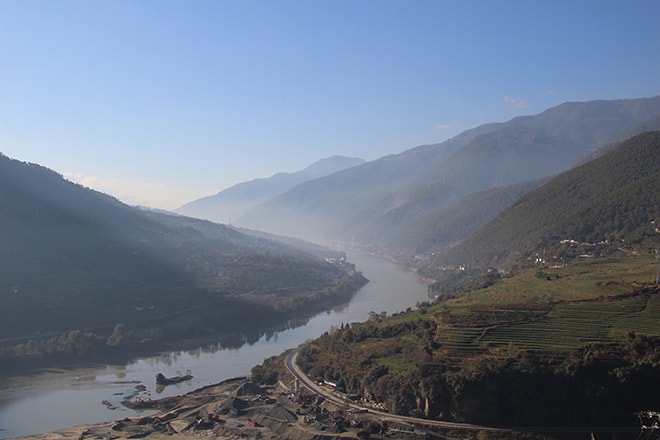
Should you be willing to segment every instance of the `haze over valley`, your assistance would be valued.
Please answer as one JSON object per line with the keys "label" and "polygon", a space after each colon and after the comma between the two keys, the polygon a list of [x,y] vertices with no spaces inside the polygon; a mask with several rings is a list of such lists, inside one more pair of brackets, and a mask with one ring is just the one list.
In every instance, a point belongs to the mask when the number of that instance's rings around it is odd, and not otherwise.
{"label": "haze over valley", "polygon": [[[120,353],[123,349],[153,351],[176,340],[206,338],[215,333],[245,331],[276,324],[303,309],[320,311],[325,303],[344,300],[366,281],[347,263],[341,263],[342,254],[309,246],[304,252],[281,243],[246,235],[226,226],[190,218],[132,208],[108,196],[67,181],[53,171],[1,156],[3,238],[2,243],[2,335],[12,348],[4,351],[3,361],[10,360],[53,363],[65,358],[86,360]],[[241,316],[248,312],[254,320],[247,324]]]}
{"label": "haze over valley", "polygon": [[[403,438],[622,439],[642,432],[648,439],[660,436],[660,111],[659,6],[656,2],[417,2],[405,5],[391,1],[338,2],[104,1],[4,0],[0,5],[0,96],[0,438],[28,435],[44,440],[98,438],[259,438],[264,439]],[[92,423],[116,417],[116,421],[46,433],[69,424]],[[119,383],[129,388],[98,399]],[[106,370],[117,376],[101,384]]]}
{"label": "haze over valley", "polygon": [[[566,103],[536,115],[516,118],[506,123],[484,125],[467,131],[442,143],[417,147],[320,178],[307,181],[264,201],[233,221],[236,225],[304,238],[350,242],[390,254],[416,254],[422,252],[442,252],[482,226],[499,211],[523,193],[557,173],[565,170],[592,155],[597,151],[633,135],[660,126],[660,97],[650,99]],[[450,213],[465,212],[460,225],[453,224],[454,232],[445,237],[437,232],[449,221],[442,218]],[[181,212],[208,218],[209,200],[205,199],[205,209],[195,209],[194,204],[188,204]],[[480,192],[490,199],[488,207],[474,201]],[[493,200],[495,192],[508,193],[510,197]],[[259,180],[241,184],[255,186]],[[468,213],[468,209],[478,209],[478,213]],[[218,202],[216,206],[219,211],[223,206]]]}

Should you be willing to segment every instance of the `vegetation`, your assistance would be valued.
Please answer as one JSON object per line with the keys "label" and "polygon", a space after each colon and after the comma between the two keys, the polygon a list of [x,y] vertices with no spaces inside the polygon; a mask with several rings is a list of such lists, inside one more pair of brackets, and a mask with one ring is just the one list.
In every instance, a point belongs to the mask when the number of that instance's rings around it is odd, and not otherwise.
{"label": "vegetation", "polygon": [[660,132],[649,132],[632,138],[601,157],[558,176],[545,185],[524,195],[485,227],[446,254],[420,260],[419,273],[438,280],[430,290],[437,294],[437,302],[388,318],[374,314],[369,322],[346,325],[315,340],[299,354],[299,362],[311,377],[333,381],[346,392],[397,413],[440,419],[506,426],[624,426],[637,424],[635,412],[656,407],[660,374],[660,325],[657,320],[660,305],[659,268],[660,230],[657,223],[660,216]]}
{"label": "vegetation", "polygon": [[[358,272],[347,275],[334,286],[318,291],[298,294],[280,299],[275,295],[262,298],[255,295],[244,298],[220,298],[209,295],[201,297],[204,302],[194,306],[164,314],[162,310],[143,310],[141,316],[134,321],[126,320],[110,328],[100,326],[85,330],[65,330],[5,339],[0,347],[0,370],[5,371],[26,369],[82,362],[123,362],[131,357],[174,348],[197,347],[201,344],[222,341],[225,347],[239,347],[247,342],[254,343],[266,332],[292,319],[304,323],[305,318],[339,302],[347,301],[366,281]],[[235,335],[244,335],[236,340]]]}
{"label": "vegetation", "polygon": [[275,357],[270,357],[264,360],[263,364],[254,366],[251,371],[252,380],[258,383],[271,385],[276,383],[282,370],[283,360],[281,356],[273,356]]}
{"label": "vegetation", "polygon": [[512,204],[525,193],[547,182],[548,179],[541,179],[531,182],[526,182],[505,187],[490,188],[470,194],[449,206],[441,208],[429,213],[412,227],[403,231],[387,245],[387,249],[392,251],[401,256],[433,253],[440,254],[485,226],[497,214]]}
{"label": "vegetation", "polygon": [[[0,332],[0,367],[10,368],[85,360],[98,360],[153,351],[192,339],[210,338],[226,332],[261,332],[288,319],[305,315],[348,300],[366,281],[349,263],[329,263],[320,257],[271,240],[246,235],[228,227],[200,220],[131,208],[110,197],[68,182],[56,173],[38,165],[22,163],[0,155]],[[326,257],[340,257],[334,252],[326,251]]]}
{"label": "vegetation", "polygon": [[547,184],[526,194],[482,229],[441,257],[428,259],[420,269],[426,276],[442,278],[437,268],[450,265],[468,264],[482,270],[488,267],[509,267],[533,264],[537,258],[559,261],[585,253],[593,256],[615,251],[622,247],[637,246],[655,238],[660,220],[660,156],[660,132],[648,132],[632,138],[605,155],[559,175]]}
{"label": "vegetation", "polygon": [[422,304],[416,309],[389,317],[373,314],[369,322],[348,324],[313,341],[298,356],[299,364],[313,379],[333,381],[345,391],[397,413],[438,419],[507,426],[633,426],[637,424],[634,412],[656,406],[660,377],[660,324],[656,321],[660,302],[660,288],[652,280],[657,270],[657,260],[651,255],[621,255],[615,257],[579,260],[569,266],[528,269],[516,276],[500,278],[489,286],[433,303]]}

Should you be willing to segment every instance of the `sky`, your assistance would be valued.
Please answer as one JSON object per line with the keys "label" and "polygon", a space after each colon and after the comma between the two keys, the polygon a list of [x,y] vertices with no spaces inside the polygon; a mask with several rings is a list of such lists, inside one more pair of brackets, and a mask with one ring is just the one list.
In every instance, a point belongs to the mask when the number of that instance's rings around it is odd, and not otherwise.
{"label": "sky", "polygon": [[441,142],[478,125],[537,113],[563,102],[660,96],[660,0],[480,0],[0,0],[0,150],[5,156],[50,167],[71,180],[112,195],[129,204],[171,209],[242,182],[280,172],[294,172],[328,156],[341,155],[373,160],[418,146]]}

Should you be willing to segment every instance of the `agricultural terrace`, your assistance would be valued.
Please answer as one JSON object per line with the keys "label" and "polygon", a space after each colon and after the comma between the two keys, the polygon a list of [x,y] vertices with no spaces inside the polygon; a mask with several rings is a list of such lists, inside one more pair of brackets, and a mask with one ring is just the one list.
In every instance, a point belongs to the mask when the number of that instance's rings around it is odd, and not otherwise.
{"label": "agricultural terrace", "polygon": [[653,255],[594,259],[580,259],[573,265],[529,270],[515,276],[501,279],[495,284],[434,306],[430,311],[439,316],[443,329],[437,339],[446,349],[469,352],[485,348],[504,348],[508,351],[517,350],[561,351],[575,349],[591,343],[607,343],[617,341],[631,332],[660,337],[660,294],[654,282],[658,263]]}

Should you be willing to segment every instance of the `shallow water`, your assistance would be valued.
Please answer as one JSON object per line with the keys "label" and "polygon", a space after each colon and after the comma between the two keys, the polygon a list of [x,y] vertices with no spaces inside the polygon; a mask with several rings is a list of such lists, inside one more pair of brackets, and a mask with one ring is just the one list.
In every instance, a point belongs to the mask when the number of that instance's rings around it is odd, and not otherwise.
{"label": "shallow water", "polygon": [[[0,435],[2,439],[53,431],[69,426],[114,420],[137,414],[118,403],[125,397],[137,392],[143,398],[157,398],[181,394],[233,377],[249,374],[252,367],[267,358],[281,353],[344,323],[367,320],[370,311],[395,313],[428,299],[426,287],[413,273],[403,270],[388,260],[363,254],[354,253],[347,256],[370,281],[347,304],[315,316],[301,326],[295,327],[298,323],[291,322],[280,331],[272,331],[251,344],[247,342],[239,348],[229,348],[237,345],[235,340],[223,346],[222,342],[193,350],[165,353],[160,356],[135,359],[124,366],[104,366],[66,370],[51,370],[27,377],[0,378]],[[193,376],[192,380],[157,389],[154,376],[161,371],[166,376],[186,374],[188,369]],[[146,390],[139,392],[135,388],[141,384]]]}

